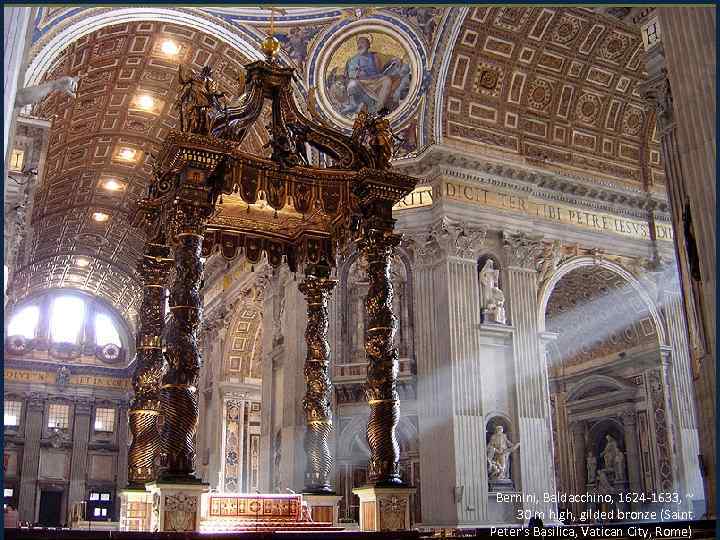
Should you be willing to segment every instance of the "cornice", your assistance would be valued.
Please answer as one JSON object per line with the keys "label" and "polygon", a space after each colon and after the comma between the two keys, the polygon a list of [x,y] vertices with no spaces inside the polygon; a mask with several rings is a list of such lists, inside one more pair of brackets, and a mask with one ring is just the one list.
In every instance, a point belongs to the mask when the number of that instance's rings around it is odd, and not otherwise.
{"label": "cornice", "polygon": [[654,211],[656,219],[670,222],[670,218],[667,197],[659,193],[649,193],[641,189],[616,185],[609,181],[567,173],[552,173],[514,164],[495,161],[479,155],[471,155],[444,145],[432,145],[416,157],[394,161],[393,166],[400,172],[428,180],[445,176],[511,190],[543,200],[558,202],[634,218],[646,219],[648,211]]}

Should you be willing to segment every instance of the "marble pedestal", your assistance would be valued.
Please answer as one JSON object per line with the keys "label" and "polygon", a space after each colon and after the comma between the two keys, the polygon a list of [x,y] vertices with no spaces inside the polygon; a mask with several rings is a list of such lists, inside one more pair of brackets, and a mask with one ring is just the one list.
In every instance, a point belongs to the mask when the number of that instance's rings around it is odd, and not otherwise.
{"label": "marble pedestal", "polygon": [[415,488],[405,486],[391,487],[367,486],[353,489],[353,493],[359,496],[360,502],[360,530],[365,531],[381,531],[406,530],[410,528],[410,495],[415,492]]}
{"label": "marble pedestal", "polygon": [[209,484],[200,482],[194,483],[166,482],[159,481],[145,485],[152,498],[151,531],[170,532],[186,532],[199,530],[201,515],[201,495],[209,491]]}
{"label": "marble pedestal", "polygon": [[310,509],[313,522],[331,522],[334,526],[338,526],[338,503],[342,497],[335,494],[321,494],[303,493],[303,500],[306,501]]}
{"label": "marble pedestal", "polygon": [[152,512],[152,495],[143,487],[127,488],[120,492],[120,507],[119,530],[124,531],[142,531],[146,532],[151,531],[151,526],[150,519]]}

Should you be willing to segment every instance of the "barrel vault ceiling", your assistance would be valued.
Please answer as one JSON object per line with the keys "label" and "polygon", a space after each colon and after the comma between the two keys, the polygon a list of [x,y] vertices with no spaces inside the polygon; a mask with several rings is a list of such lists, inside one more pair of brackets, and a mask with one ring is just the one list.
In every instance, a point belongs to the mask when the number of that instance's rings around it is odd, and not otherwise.
{"label": "barrel vault ceiling", "polygon": [[[129,226],[131,215],[149,182],[153,156],[178,118],[172,106],[176,96],[178,63],[185,63],[197,70],[210,64],[221,89],[231,96],[237,96],[237,79],[247,58],[227,43],[203,31],[161,21],[136,21],[107,26],[71,41],[60,53],[45,77],[46,81],[65,75],[81,75],[77,99],[55,92],[33,110],[33,115],[52,120],[43,180],[34,197],[31,220],[23,248],[25,264],[18,267],[8,291],[12,301],[48,288],[69,287],[83,290],[108,300],[131,321],[139,301],[140,287],[135,270],[145,239]],[[542,7],[471,7],[457,23],[454,43],[436,39],[437,59],[433,63],[430,96],[442,91],[442,108],[425,117],[432,126],[432,114],[441,116],[442,143],[468,151],[530,164],[546,170],[567,172],[636,191],[665,191],[654,117],[645,108],[637,88],[643,77],[643,48],[637,28],[593,9]],[[77,8],[55,8],[41,17],[39,45],[53,36],[50,21],[60,27],[81,14]],[[260,152],[267,135],[261,127],[247,140],[248,150]],[[357,16],[356,9],[320,14],[324,26],[339,18]],[[394,15],[423,20],[417,8],[404,8]],[[168,40],[178,46],[175,55],[163,49]]]}
{"label": "barrel vault ceiling", "polygon": [[[35,194],[30,230],[25,248],[28,264],[17,271],[12,286],[12,296],[21,298],[39,289],[62,287],[77,288],[107,299],[128,317],[139,302],[139,286],[135,269],[143,250],[144,238],[129,225],[139,199],[144,196],[151,176],[152,161],[168,131],[177,125],[177,113],[172,106],[176,97],[178,63],[185,63],[198,70],[207,65],[213,66],[215,79],[229,96],[237,96],[237,82],[241,67],[247,60],[232,48],[209,35],[187,28],[159,22],[131,22],[103,28],[72,43],[63,51],[52,69],[45,77],[48,81],[64,75],[81,76],[76,100],[55,91],[33,111],[34,115],[52,120],[43,182]],[[247,142],[254,152],[263,152],[260,141],[267,135],[256,133]],[[162,49],[169,40],[180,50],[170,55]]]}

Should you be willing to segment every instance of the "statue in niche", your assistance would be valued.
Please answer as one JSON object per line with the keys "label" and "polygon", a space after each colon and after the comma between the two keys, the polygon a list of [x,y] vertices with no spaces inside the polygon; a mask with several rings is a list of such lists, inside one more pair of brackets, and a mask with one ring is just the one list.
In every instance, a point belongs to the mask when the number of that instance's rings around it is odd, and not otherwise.
{"label": "statue in niche", "polygon": [[23,88],[16,93],[15,108],[21,108],[27,105],[38,103],[54,90],[59,91],[72,97],[76,98],[78,83],[81,77],[77,76],[72,77],[68,76],[64,76],[57,79],[49,81],[39,85]]}
{"label": "statue in niche", "polygon": [[600,493],[612,493],[615,491],[609,481],[607,475],[604,470],[600,470],[597,474],[597,486],[596,490]]}
{"label": "statue in niche", "polygon": [[519,447],[520,443],[511,443],[508,437],[505,433],[502,425],[497,425],[487,447],[488,475],[490,481],[495,481],[510,480],[509,461],[509,455]]}
{"label": "statue in niche", "polygon": [[615,475],[615,480],[616,482],[625,480],[625,458],[624,453],[618,450],[615,454],[613,462],[613,467]]}
{"label": "statue in niche", "polygon": [[490,322],[498,324],[506,324],[506,319],[505,310],[504,306],[505,298],[504,294],[498,286],[499,282],[499,270],[495,269],[493,259],[489,258],[484,265],[479,275],[479,281],[480,281],[483,322]]}
{"label": "statue in niche", "polygon": [[595,482],[596,478],[597,464],[597,459],[592,452],[588,452],[586,457],[587,479],[587,483],[591,484]]}
{"label": "statue in niche", "polygon": [[63,386],[69,384],[70,380],[70,373],[69,369],[65,366],[61,366],[57,373],[56,384]]}
{"label": "statue in niche", "polygon": [[614,471],[616,454],[620,452],[617,443],[616,439],[610,434],[606,434],[606,444],[601,454],[603,458],[604,468],[605,470]]}

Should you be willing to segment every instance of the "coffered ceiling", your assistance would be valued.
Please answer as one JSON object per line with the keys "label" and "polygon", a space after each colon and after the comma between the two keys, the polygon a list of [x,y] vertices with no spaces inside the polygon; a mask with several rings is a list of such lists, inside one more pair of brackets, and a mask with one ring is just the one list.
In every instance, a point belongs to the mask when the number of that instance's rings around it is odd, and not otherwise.
{"label": "coffered ceiling", "polygon": [[586,9],[543,7],[477,7],[470,9],[459,31],[445,82],[443,133],[449,141],[483,148],[485,152],[496,152],[511,160],[525,161],[549,170],[573,170],[602,181],[607,180],[623,186],[664,189],[659,145],[654,116],[647,111],[637,87],[644,78],[644,53],[639,30],[605,14]]}
{"label": "coffered ceiling", "polygon": [[658,333],[648,308],[636,290],[622,277],[611,270],[598,267],[583,267],[570,272],[559,280],[548,301],[546,312],[548,330],[559,334],[557,341],[550,346],[551,364],[554,369],[575,364],[581,364],[596,358],[601,358],[627,351],[641,346],[659,343]]}
{"label": "coffered ceiling", "polygon": [[[165,23],[150,21],[116,24],[82,37],[64,49],[45,79],[55,79],[64,75],[81,76],[76,100],[55,91],[33,111],[34,115],[52,120],[44,177],[35,197],[27,248],[29,264],[17,270],[11,294],[18,298],[44,288],[69,287],[85,290],[108,300],[127,316],[131,315],[139,299],[140,290],[135,271],[145,240],[130,225],[131,216],[149,181],[153,159],[168,131],[176,125],[177,113],[172,106],[178,89],[177,78],[178,63],[184,63],[197,70],[206,65],[212,66],[219,86],[230,96],[236,97],[238,76],[246,58],[214,37],[192,29]],[[247,150],[263,153],[262,144],[267,134],[255,132],[245,145]]]}

